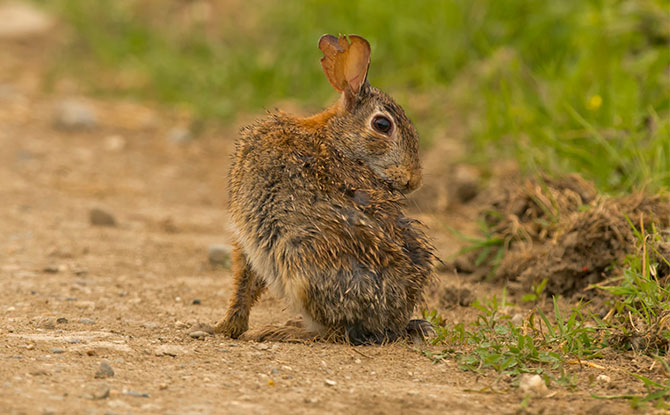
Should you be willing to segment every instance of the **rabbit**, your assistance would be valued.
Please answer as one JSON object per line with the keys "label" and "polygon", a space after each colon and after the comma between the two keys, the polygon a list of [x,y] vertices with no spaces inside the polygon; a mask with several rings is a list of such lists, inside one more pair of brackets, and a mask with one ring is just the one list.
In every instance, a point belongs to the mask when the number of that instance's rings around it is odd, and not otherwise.
{"label": "rabbit", "polygon": [[[370,44],[357,35],[341,36],[323,35],[318,45],[324,55],[321,64],[327,79],[340,96],[333,106],[311,117],[303,118],[277,111],[241,130],[229,175],[229,209],[235,240],[233,256],[234,290],[226,315],[216,326],[215,331],[233,338],[285,341],[315,339],[340,339],[351,344],[382,344],[410,335],[427,335],[433,328],[426,320],[410,320],[413,311],[423,300],[423,289],[433,277],[434,251],[420,223],[403,215],[404,196],[421,185],[421,171],[418,155],[418,134],[401,107],[383,92],[370,86],[367,77],[370,58]],[[286,302],[302,316],[302,320],[247,333],[250,309],[267,287]]]}

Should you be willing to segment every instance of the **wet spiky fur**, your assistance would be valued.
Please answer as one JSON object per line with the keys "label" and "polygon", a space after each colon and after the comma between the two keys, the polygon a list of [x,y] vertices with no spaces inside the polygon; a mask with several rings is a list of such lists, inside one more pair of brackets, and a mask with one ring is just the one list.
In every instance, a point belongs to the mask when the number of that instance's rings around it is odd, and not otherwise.
{"label": "wet spiky fur", "polygon": [[[403,191],[415,189],[420,181],[417,133],[401,108],[382,92],[366,85],[357,96],[344,97],[331,108],[310,118],[300,118],[281,113],[274,113],[241,131],[230,173],[230,212],[236,234],[235,271],[235,291],[225,318],[217,326],[217,331],[235,338],[247,331],[249,311],[266,286],[303,316],[304,323],[266,329],[248,336],[260,340],[288,340],[314,338],[343,338],[355,344],[392,341],[412,330],[427,329],[428,325],[410,319],[415,307],[421,302],[424,288],[432,275],[434,256],[431,247],[418,222],[404,216],[402,209]],[[392,138],[377,137],[367,126],[370,114],[381,109],[394,118],[398,131]]]}

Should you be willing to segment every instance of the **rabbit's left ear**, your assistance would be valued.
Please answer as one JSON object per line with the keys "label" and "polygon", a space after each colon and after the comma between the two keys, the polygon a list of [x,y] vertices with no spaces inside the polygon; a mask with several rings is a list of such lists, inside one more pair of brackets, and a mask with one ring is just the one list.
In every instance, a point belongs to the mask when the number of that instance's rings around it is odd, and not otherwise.
{"label": "rabbit's left ear", "polygon": [[363,38],[356,35],[349,35],[348,38],[344,36],[337,38],[331,35],[323,35],[319,41],[319,47],[325,56],[321,59],[321,64],[325,74],[332,86],[339,92],[346,92],[357,96],[367,79],[367,74],[370,61],[370,44]]}

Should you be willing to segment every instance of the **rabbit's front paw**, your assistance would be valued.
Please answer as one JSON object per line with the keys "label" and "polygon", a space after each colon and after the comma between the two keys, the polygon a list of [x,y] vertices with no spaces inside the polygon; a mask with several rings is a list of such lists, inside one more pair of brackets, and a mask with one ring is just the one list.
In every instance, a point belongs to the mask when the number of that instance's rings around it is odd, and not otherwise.
{"label": "rabbit's front paw", "polygon": [[214,327],[214,331],[216,332],[232,338],[237,338],[241,335],[248,330],[248,315],[240,312],[237,312],[226,315],[226,317]]}

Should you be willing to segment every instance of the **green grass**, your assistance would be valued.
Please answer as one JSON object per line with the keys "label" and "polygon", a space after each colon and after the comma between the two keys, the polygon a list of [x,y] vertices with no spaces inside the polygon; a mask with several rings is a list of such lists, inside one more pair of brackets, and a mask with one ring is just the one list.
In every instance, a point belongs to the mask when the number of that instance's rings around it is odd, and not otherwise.
{"label": "green grass", "polygon": [[282,106],[287,98],[308,109],[318,109],[336,98],[320,71],[316,41],[322,33],[358,33],[370,39],[373,48],[370,83],[393,93],[416,121],[426,145],[452,131],[469,144],[469,160],[484,166],[502,156],[518,160],[525,172],[546,171],[552,173],[576,171],[595,181],[601,190],[618,192],[645,185],[652,190],[670,186],[670,21],[668,0],[503,0],[483,2],[464,0],[411,2],[371,0],[343,3],[316,0],[273,2],[251,0],[246,2],[220,1],[210,20],[194,18],[200,12],[189,5],[197,2],[161,1],[39,0],[56,11],[74,30],[72,41],[56,67],[54,78],[67,73],[87,81],[92,91],[149,99],[182,109],[198,119],[228,122],[238,114]]}
{"label": "green grass", "polygon": [[494,371],[501,375],[510,375],[517,381],[521,373],[533,373],[543,375],[547,381],[554,381],[559,384],[570,385],[574,380],[566,376],[565,367],[571,358],[588,359],[599,356],[599,352],[604,346],[598,340],[596,329],[586,324],[589,320],[585,316],[580,307],[574,307],[565,319],[554,298],[552,321],[539,307],[521,322],[512,322],[511,316],[502,311],[505,304],[505,295],[500,303],[496,297],[486,302],[476,302],[474,306],[479,312],[476,320],[467,329],[463,323],[448,327],[435,312],[426,316],[437,326],[437,335],[433,343],[451,346],[438,353],[426,353],[435,361],[455,357],[463,370],[479,372]]}
{"label": "green grass", "polygon": [[563,312],[554,297],[550,315],[544,312],[539,300],[543,297],[544,282],[533,288],[532,292],[522,297],[521,302],[532,302],[528,315],[520,321],[513,322],[505,290],[500,300],[494,296],[490,301],[476,301],[473,307],[477,310],[477,319],[468,326],[462,323],[450,325],[434,311],[424,314],[436,327],[437,335],[432,343],[445,347],[439,352],[423,352],[436,362],[454,358],[462,370],[480,373],[495,372],[500,380],[503,376],[511,376],[513,385],[517,385],[521,373],[533,373],[542,375],[546,382],[569,388],[577,387],[580,379],[569,370],[569,362],[599,359],[606,348],[622,353],[642,353],[655,358],[666,375],[660,381],[644,374],[627,372],[631,378],[643,383],[647,393],[640,395],[633,394],[605,396],[593,395],[600,399],[628,399],[635,408],[650,404],[658,408],[670,409],[670,369],[665,359],[670,355],[670,290],[667,284],[668,275],[661,275],[659,269],[670,269],[670,259],[663,256],[658,248],[659,244],[670,241],[670,237],[655,230],[646,235],[643,224],[637,228],[632,223],[640,253],[630,255],[621,271],[621,275],[595,288],[611,295],[607,303],[611,311],[603,318],[590,312],[588,304],[573,306],[568,313]]}

